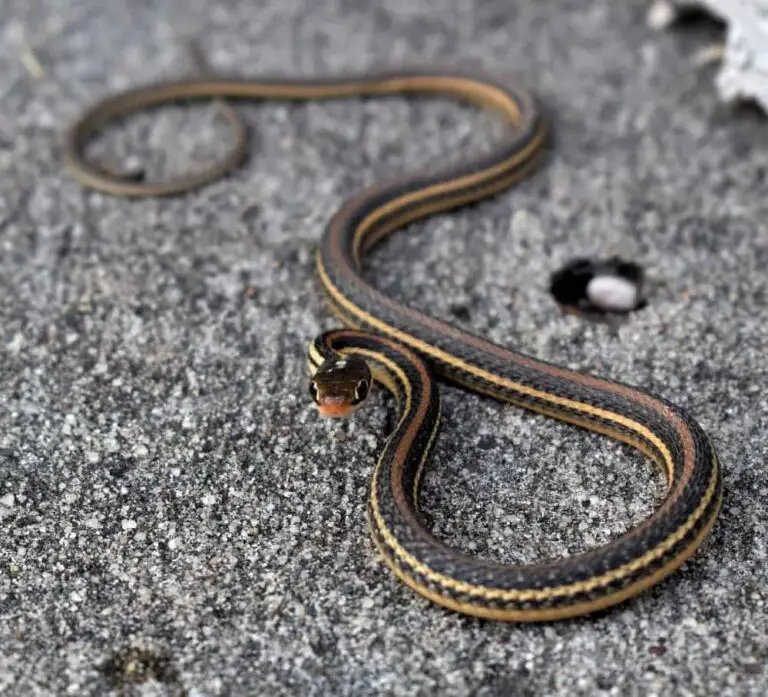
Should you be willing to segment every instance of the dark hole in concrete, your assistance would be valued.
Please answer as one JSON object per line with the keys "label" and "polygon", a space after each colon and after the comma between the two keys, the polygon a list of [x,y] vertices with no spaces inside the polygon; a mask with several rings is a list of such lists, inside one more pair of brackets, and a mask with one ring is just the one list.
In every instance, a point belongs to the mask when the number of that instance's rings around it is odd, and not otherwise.
{"label": "dark hole in concrete", "polygon": [[628,314],[645,306],[647,302],[643,296],[644,276],[643,269],[637,264],[615,257],[602,260],[580,258],[574,259],[553,274],[550,283],[550,292],[563,311],[583,316],[589,319],[599,320]]}

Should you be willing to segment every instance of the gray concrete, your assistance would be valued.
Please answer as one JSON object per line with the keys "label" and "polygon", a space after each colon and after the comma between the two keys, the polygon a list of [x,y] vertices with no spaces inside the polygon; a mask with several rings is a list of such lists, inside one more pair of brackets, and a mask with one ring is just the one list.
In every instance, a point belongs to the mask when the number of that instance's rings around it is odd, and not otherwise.
{"label": "gray concrete", "polygon": [[[709,73],[690,70],[689,55],[712,38],[704,26],[657,35],[645,27],[646,2],[386,2],[371,10],[352,0],[138,3],[130,14],[117,3],[3,0],[0,42],[0,378],[0,693],[8,695],[764,695],[768,691],[766,583],[768,405],[766,401],[768,122],[756,112],[718,106]],[[304,372],[305,345],[319,329],[335,325],[318,300],[311,255],[326,220],[345,197],[380,177],[493,141],[492,119],[439,100],[241,107],[254,131],[250,161],[234,175],[182,199],[129,201],[86,192],[63,172],[57,150],[64,125],[106,91],[190,70],[182,39],[197,34],[216,68],[235,73],[332,71],[406,62],[474,64],[520,76],[538,91],[553,115],[557,139],[546,167],[526,184],[474,209],[434,219],[384,244],[370,273],[376,283],[421,308],[543,358],[646,386],[690,408],[713,437],[724,464],[727,495],[721,520],[700,554],[663,585],[607,614],[548,626],[517,626],[477,621],[448,613],[413,595],[375,558],[364,524],[365,489],[392,415],[383,397],[348,422],[321,421],[307,403]],[[425,510],[440,536],[474,554],[520,562],[561,556],[607,541],[647,515],[663,491],[661,479],[644,460],[613,443],[447,388],[445,427],[426,486]],[[619,254],[644,264],[650,275],[649,307],[617,330],[558,314],[546,290],[549,273],[574,255]],[[98,147],[115,162],[141,157],[154,177],[181,170],[217,152],[226,133],[210,107],[139,116],[109,133]]]}

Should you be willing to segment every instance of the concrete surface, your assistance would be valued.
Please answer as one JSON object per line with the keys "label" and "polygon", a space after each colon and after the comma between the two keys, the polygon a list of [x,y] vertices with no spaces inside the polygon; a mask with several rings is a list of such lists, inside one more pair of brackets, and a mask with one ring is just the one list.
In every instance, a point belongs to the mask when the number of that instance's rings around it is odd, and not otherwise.
{"label": "concrete surface", "polygon": [[[386,2],[366,7],[352,0],[231,2],[118,3],[3,0],[0,42],[0,514],[0,693],[7,695],[764,695],[768,690],[766,404],[768,121],[756,112],[719,106],[707,71],[690,70],[690,56],[710,39],[693,26],[658,36],[646,27],[647,2]],[[190,70],[183,42],[198,36],[213,66],[227,73],[324,72],[406,63],[468,63],[519,76],[537,90],[553,115],[557,138],[547,165],[520,188],[470,210],[434,219],[385,243],[370,270],[375,283],[413,304],[543,358],[646,386],[691,408],[717,444],[725,470],[726,502],[712,539],[680,573],[636,600],[596,617],[543,626],[497,625],[450,614],[413,595],[377,561],[364,526],[365,489],[392,415],[384,398],[346,423],[321,421],[307,403],[304,369],[305,345],[319,329],[335,325],[318,300],[311,255],[325,222],[343,199],[379,177],[493,141],[492,119],[441,100],[242,106],[254,133],[249,162],[235,174],[185,198],[129,201],[85,191],[63,172],[57,149],[66,124],[104,92]],[[567,554],[607,541],[647,514],[663,492],[649,463],[613,443],[447,388],[445,425],[426,487],[425,507],[435,531],[462,549],[504,560],[529,561]],[[573,255],[625,256],[644,265],[650,275],[649,306],[616,330],[558,314],[546,290],[550,273]],[[216,153],[226,135],[211,106],[141,115],[107,134],[97,147],[116,163],[138,158],[155,177],[182,170]]]}

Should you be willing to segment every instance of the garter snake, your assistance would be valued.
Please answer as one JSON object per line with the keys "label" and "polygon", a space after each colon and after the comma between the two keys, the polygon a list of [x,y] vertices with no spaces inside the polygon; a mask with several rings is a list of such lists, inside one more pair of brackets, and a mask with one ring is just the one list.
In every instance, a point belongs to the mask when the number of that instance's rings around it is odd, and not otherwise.
{"label": "garter snake", "polygon": [[[385,236],[413,221],[491,196],[514,184],[536,167],[549,130],[535,99],[522,88],[487,74],[417,70],[322,79],[214,78],[161,83],[119,93],[92,106],[68,131],[64,156],[71,172],[84,184],[119,196],[172,195],[201,185],[235,168],[245,152],[245,130],[228,100],[250,99],[291,101],[396,95],[446,96],[497,112],[508,122],[509,132],[492,152],[377,183],[346,201],[330,219],[316,255],[317,275],[330,306],[348,327],[318,336],[309,349],[314,399],[328,411],[347,412],[368,393],[366,370],[397,397],[398,420],[374,469],[367,516],[375,545],[395,574],[416,592],[452,610],[481,617],[518,621],[554,620],[593,612],[630,598],[670,574],[695,552],[713,526],[721,504],[722,480],[715,450],[704,430],[681,408],[639,388],[563,368],[495,344],[406,306],[372,287],[362,275],[362,261],[367,252]],[[665,499],[649,517],[621,537],[585,553],[541,564],[509,565],[473,558],[447,546],[428,530],[418,508],[423,471],[440,424],[440,400],[434,376],[461,387],[612,438],[634,447],[659,466],[667,478]],[[86,144],[94,132],[127,113],[175,100],[224,99],[224,114],[236,130],[237,143],[221,161],[204,171],[163,183],[136,182],[100,168],[86,159]],[[330,371],[343,396],[331,394]],[[353,374],[339,382],[347,364],[354,366]],[[347,396],[355,384],[357,399]]]}

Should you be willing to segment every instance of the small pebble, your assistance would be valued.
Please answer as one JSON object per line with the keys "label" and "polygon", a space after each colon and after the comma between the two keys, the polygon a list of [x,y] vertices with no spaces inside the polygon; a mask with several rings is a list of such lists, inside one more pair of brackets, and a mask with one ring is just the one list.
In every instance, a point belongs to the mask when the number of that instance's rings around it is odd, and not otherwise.
{"label": "small pebble", "polygon": [[636,307],[638,298],[638,289],[636,284],[622,277],[605,275],[607,276],[597,276],[587,283],[586,294],[589,300],[596,306],[604,310],[623,312],[628,312]]}

